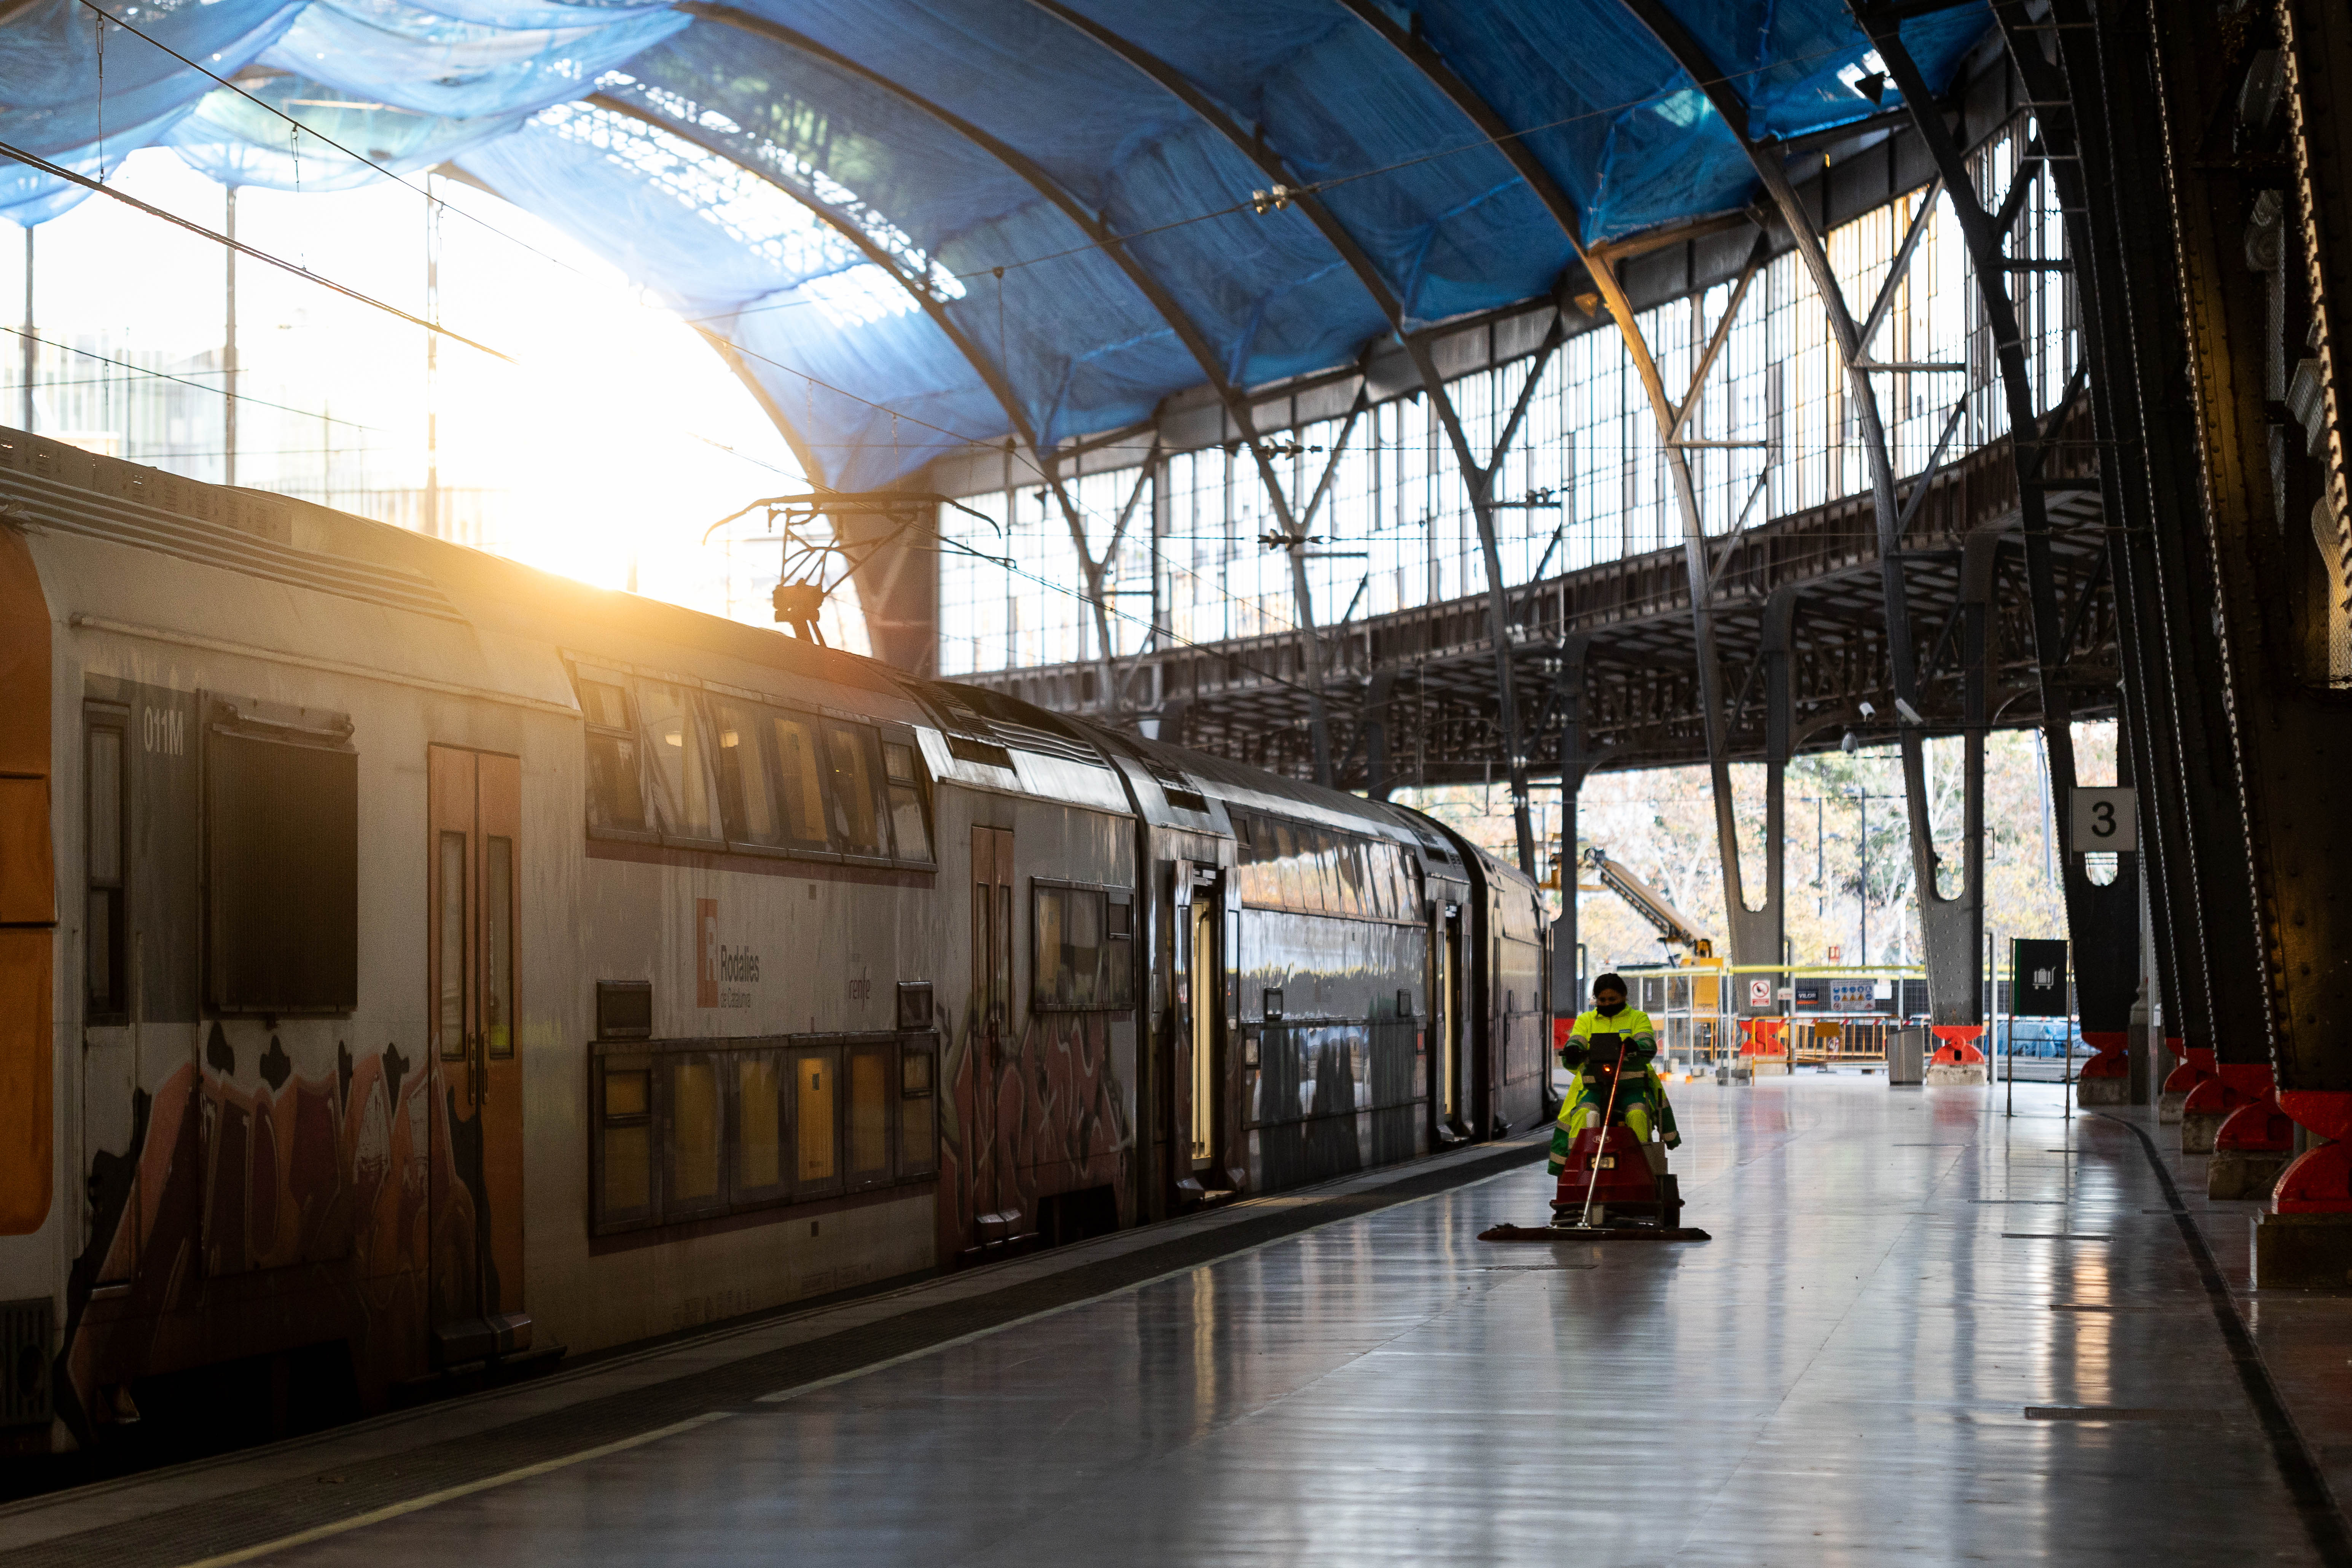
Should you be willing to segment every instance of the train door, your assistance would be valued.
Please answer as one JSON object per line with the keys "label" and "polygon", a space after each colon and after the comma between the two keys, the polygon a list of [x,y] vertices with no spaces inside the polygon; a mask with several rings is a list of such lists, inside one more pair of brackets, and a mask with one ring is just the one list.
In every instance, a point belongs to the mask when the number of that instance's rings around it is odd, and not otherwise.
{"label": "train door", "polygon": [[974,1013],[971,1038],[974,1117],[970,1191],[974,1213],[1002,1211],[1000,1186],[1003,1174],[996,1163],[995,1083],[1012,1043],[1015,880],[1014,836],[1013,830],[976,826],[971,830],[971,995]]}
{"label": "train door", "polygon": [[519,759],[436,745],[429,748],[428,999],[435,1083],[431,1172],[431,1322],[436,1352],[442,1365],[452,1365],[529,1348],[530,1324],[523,1300],[523,1141],[517,1016],[520,772]]}
{"label": "train door", "polygon": [[1222,1113],[1224,1100],[1223,904],[1215,868],[1180,860],[1177,864],[1174,943],[1178,959],[1178,1019],[1174,1074],[1178,1092],[1169,1099],[1175,1122],[1172,1144],[1182,1151],[1176,1163],[1176,1184],[1181,1194],[1195,1197],[1229,1184],[1217,1162],[1224,1142]]}
{"label": "train door", "polygon": [[1463,968],[1462,923],[1459,906],[1449,903],[1441,906],[1440,929],[1434,948],[1435,970],[1432,989],[1435,1038],[1434,1064],[1436,1076],[1432,1109],[1440,1142],[1457,1142],[1468,1136],[1465,1121]]}

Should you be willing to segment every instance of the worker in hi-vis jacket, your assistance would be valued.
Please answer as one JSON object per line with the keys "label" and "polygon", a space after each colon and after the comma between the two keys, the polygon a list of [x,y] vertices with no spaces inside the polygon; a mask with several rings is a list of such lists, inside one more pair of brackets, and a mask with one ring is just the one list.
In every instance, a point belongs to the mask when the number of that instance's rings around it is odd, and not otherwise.
{"label": "worker in hi-vis jacket", "polygon": [[1564,1099],[1552,1142],[1549,1169],[1555,1177],[1562,1171],[1576,1136],[1605,1113],[1604,1089],[1587,1068],[1591,1037],[1614,1034],[1620,1041],[1622,1064],[1616,1093],[1624,1123],[1644,1142],[1651,1139],[1654,1128],[1668,1148],[1676,1147],[1681,1140],[1662,1083],[1652,1064],[1658,1046],[1654,1027],[1647,1013],[1627,1005],[1628,989],[1621,975],[1610,972],[1600,976],[1593,985],[1594,1006],[1577,1016],[1566,1045],[1559,1052],[1560,1062],[1577,1075],[1575,1085]]}

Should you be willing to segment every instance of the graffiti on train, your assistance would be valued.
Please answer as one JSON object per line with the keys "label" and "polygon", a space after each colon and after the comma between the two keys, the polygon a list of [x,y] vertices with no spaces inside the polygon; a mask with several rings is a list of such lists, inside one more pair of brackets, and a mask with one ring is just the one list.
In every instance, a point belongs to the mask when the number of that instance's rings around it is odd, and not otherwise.
{"label": "graffiti on train", "polygon": [[992,1037],[974,1005],[949,1042],[940,1132],[940,1237],[944,1251],[952,1256],[981,1238],[980,1215],[1013,1215],[1015,1230],[1035,1226],[1044,1198],[1105,1186],[1115,1188],[1124,1209],[1129,1189],[1125,1164],[1133,1142],[1122,1107],[1127,1096],[1111,1062],[1110,1016],[1100,1013],[1031,1013],[1015,1041]]}
{"label": "graffiti on train", "polygon": [[[286,1343],[289,1321],[299,1319],[308,1340],[345,1339],[367,1359],[354,1369],[364,1389],[423,1372],[428,1352],[429,1258],[475,1254],[478,1201],[456,1164],[448,1097],[434,1095],[432,1064],[393,1045],[356,1054],[339,1043],[332,1069],[313,1077],[298,1073],[274,1033],[254,1063],[257,1080],[240,1083],[226,1032],[213,1024],[202,1061],[177,1068],[155,1094],[131,1193],[110,1237],[95,1237],[97,1299],[89,1301],[68,1357],[78,1384],[124,1382],[181,1359],[179,1338],[206,1335],[210,1361]],[[267,1291],[239,1277],[273,1271]]]}

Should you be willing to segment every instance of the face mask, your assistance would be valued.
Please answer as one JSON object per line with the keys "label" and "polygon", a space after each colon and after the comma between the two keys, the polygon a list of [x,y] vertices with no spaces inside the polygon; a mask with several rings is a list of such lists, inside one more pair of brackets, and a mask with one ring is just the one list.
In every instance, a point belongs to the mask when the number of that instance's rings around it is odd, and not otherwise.
{"label": "face mask", "polygon": [[1596,1009],[1602,1017],[1612,1018],[1622,1009],[1623,1004],[1602,1004],[1598,1005]]}

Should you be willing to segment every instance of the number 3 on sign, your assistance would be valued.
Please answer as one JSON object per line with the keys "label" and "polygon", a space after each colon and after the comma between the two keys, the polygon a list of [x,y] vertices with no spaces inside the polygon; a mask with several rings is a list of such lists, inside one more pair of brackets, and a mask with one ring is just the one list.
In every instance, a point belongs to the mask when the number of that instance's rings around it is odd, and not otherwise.
{"label": "number 3 on sign", "polygon": [[2072,792],[2072,822],[2074,847],[2076,852],[2137,852],[2137,790],[2128,787],[2077,788]]}

